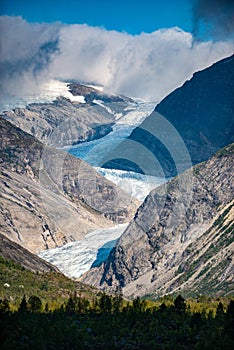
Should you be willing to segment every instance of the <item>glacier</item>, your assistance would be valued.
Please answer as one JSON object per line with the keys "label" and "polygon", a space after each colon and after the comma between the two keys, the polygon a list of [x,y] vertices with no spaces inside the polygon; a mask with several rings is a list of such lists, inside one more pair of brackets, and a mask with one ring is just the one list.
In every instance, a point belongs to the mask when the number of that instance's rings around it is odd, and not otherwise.
{"label": "glacier", "polygon": [[[101,159],[121,142],[129,136],[133,129],[137,126],[153,111],[156,103],[137,101],[134,103],[129,103],[129,106],[125,108],[121,114],[116,114],[111,108],[111,103],[107,107],[109,113],[115,114],[116,122],[111,132],[102,138],[68,147],[62,148],[69,153],[91,164],[98,172],[121,188],[133,197],[141,201],[146,197],[151,190],[166,181],[166,179],[142,174],[129,171],[103,168],[101,163]],[[111,250],[116,245],[116,240],[120,237],[127,227],[128,223],[109,228],[97,229],[90,232],[81,240],[69,243],[63,246],[41,252],[39,256],[57,267],[67,276],[73,278],[78,278],[92,267],[97,265],[106,260]],[[104,103],[97,100],[94,102],[104,107]]]}
{"label": "glacier", "polygon": [[[95,167],[102,167],[102,161],[107,153],[115,149],[122,141],[128,137],[136,126],[140,125],[145,118],[152,113],[155,107],[155,102],[147,102],[137,101],[134,103],[129,103],[129,106],[125,108],[124,115],[120,117],[118,112],[116,115],[116,121],[112,128],[113,130],[102,138],[87,142],[82,143],[72,146],[62,148],[74,156],[84,160],[91,165]],[[108,107],[109,112],[115,113],[111,109],[110,104],[109,103]]]}
{"label": "glacier", "polygon": [[[127,223],[108,228],[97,229],[88,233],[82,240],[69,243],[60,247],[55,248],[40,252],[39,256],[57,267],[67,276],[71,278],[79,278],[82,274],[86,272],[93,266],[97,266],[102,262],[106,260],[111,250],[115,245],[117,240],[122,234],[129,224]],[[108,179],[114,182],[129,193],[134,197],[143,200],[150,190],[158,186],[165,181],[165,179],[142,175],[142,174],[118,170],[99,168],[97,170]]]}
{"label": "glacier", "polygon": [[90,269],[92,265],[98,265],[107,258],[111,250],[115,245],[116,241],[127,228],[128,224],[119,224],[114,227],[98,229],[92,231],[85,236],[83,240],[72,242],[60,247],[55,248],[40,252],[38,255],[45,260],[51,263],[60,269],[60,271],[70,278],[79,278],[84,273]]}
{"label": "glacier", "polygon": [[[81,143],[70,147],[65,147],[64,149],[71,154],[91,164],[98,172],[121,188],[133,197],[141,201],[143,201],[150,191],[167,180],[164,178],[150,176],[128,171],[113,169],[102,168],[102,159],[104,159],[106,154],[112,150],[114,150],[116,146],[129,136],[135,127],[141,124],[144,119],[154,110],[155,103],[149,102],[137,101],[134,103],[129,103],[129,106],[124,109],[125,114],[117,119],[112,131],[104,137],[88,142]],[[109,113],[114,113],[109,105],[108,107]],[[96,101],[97,104],[104,105],[103,102]]]}
{"label": "glacier", "polygon": [[114,183],[121,188],[130,195],[135,198],[143,202],[145,198],[151,190],[164,183],[166,180],[165,178],[155,177],[129,171],[111,169],[96,167],[95,169],[102,175],[106,178]]}

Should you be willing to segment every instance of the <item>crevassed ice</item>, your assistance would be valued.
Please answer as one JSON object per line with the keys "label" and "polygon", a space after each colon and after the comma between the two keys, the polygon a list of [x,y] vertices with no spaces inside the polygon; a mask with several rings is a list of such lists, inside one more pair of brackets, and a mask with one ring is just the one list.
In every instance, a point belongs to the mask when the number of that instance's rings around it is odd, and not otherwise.
{"label": "crevassed ice", "polygon": [[66,244],[64,246],[44,251],[38,254],[40,257],[56,266],[67,276],[73,278],[78,278],[84,273],[89,270],[94,262],[98,264],[103,261],[105,261],[111,250],[115,245],[116,241],[127,228],[128,224],[119,224],[114,227],[110,228],[105,228],[92,231],[85,236],[83,240],[78,241]]}
{"label": "crevassed ice", "polygon": [[164,178],[149,176],[138,173],[127,171],[111,169],[96,167],[95,169],[102,175],[106,178],[114,183],[125,191],[133,197],[139,199],[137,200],[143,201],[148,194],[153,189],[157,187],[167,180]]}

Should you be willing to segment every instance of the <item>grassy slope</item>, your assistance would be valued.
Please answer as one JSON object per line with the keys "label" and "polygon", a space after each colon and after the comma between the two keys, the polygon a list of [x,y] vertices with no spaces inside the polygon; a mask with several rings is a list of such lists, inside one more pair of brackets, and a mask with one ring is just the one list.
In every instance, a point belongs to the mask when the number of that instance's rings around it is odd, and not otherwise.
{"label": "grassy slope", "polygon": [[[57,272],[39,273],[35,273],[28,270],[21,266],[21,265],[9,260],[5,260],[0,255],[0,299],[8,298],[13,306],[18,306],[24,294],[25,294],[27,299],[32,295],[36,295],[42,300],[43,304],[49,303],[52,309],[60,305],[68,298],[70,294],[75,292],[89,299],[98,294],[98,291],[94,288],[82,284],[66,277],[61,273]],[[11,287],[5,287],[6,282]]]}

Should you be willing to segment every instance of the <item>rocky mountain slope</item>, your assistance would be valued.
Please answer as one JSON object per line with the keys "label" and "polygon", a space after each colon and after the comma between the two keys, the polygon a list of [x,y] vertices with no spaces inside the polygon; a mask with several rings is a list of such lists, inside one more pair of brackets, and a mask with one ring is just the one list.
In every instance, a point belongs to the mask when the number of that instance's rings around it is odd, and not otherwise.
{"label": "rocky mountain slope", "polygon": [[35,253],[47,248],[55,247],[74,240],[80,239],[88,232],[93,229],[112,226],[116,223],[128,222],[133,215],[139,202],[132,199],[123,191],[97,173],[87,164],[64,152],[45,146],[36,139],[0,117],[0,147],[1,151],[0,162],[0,185],[1,189],[0,218],[0,232],[29,250]]}
{"label": "rocky mountain slope", "polygon": [[133,220],[118,241],[116,246],[112,251],[107,261],[98,268],[94,268],[82,277],[82,281],[110,291],[121,288],[126,297],[149,295],[156,297],[163,294],[182,291],[187,294],[210,293],[228,294],[234,290],[233,266],[234,238],[234,230],[233,223],[234,215],[233,200],[234,188],[233,177],[234,155],[234,143],[221,150],[206,162],[197,165],[163,185],[153,190],[138,209]]}
{"label": "rocky mountain slope", "polygon": [[57,268],[40,258],[36,255],[31,253],[18,244],[10,240],[5,236],[0,233],[0,255],[3,259],[13,261],[19,264],[26,269],[31,271],[34,272],[40,272],[44,273],[49,272],[56,272],[60,271]]}
{"label": "rocky mountain slope", "polygon": [[[147,169],[148,172],[156,174],[160,173],[160,168],[168,176],[174,176],[178,173],[182,172],[192,164],[196,164],[208,159],[211,156],[219,149],[234,141],[234,101],[233,97],[234,85],[234,55],[233,55],[214,64],[210,67],[194,74],[192,78],[167,96],[156,107],[154,112],[142,122],[142,124],[133,131],[128,140],[124,141],[112,154],[126,154],[126,149],[136,142],[150,151],[158,161],[160,165]],[[135,165],[119,159],[106,163],[106,167],[139,171]],[[185,155],[181,150],[181,141],[188,151],[191,161],[184,164]],[[137,164],[141,164],[139,153],[132,162]],[[147,153],[144,151],[142,157],[145,158]],[[164,120],[159,116],[163,116]]]}
{"label": "rocky mountain slope", "polygon": [[[111,95],[107,95],[97,89],[79,84],[73,83],[68,84],[69,92],[67,92],[68,97],[61,96],[50,103],[32,103],[23,108],[16,108],[10,111],[4,111],[1,116],[28,133],[34,136],[42,142],[52,146],[60,147],[72,145],[80,142],[87,141],[102,137],[112,130],[112,126],[115,122],[117,118],[123,115],[125,109],[132,100],[126,97]],[[111,105],[111,109],[107,106]]]}

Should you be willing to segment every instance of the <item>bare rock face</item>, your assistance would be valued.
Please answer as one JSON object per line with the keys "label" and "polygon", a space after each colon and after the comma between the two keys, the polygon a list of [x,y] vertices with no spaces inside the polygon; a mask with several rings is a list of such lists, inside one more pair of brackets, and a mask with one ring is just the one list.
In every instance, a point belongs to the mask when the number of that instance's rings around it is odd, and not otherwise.
{"label": "bare rock face", "polygon": [[223,149],[209,160],[194,167],[151,192],[137,211],[134,218],[113,249],[107,261],[98,268],[91,269],[82,279],[85,283],[89,283],[103,289],[114,291],[121,288],[125,296],[129,297],[147,295],[156,297],[168,293],[183,291],[188,294],[205,293],[215,293],[226,294],[234,288],[233,268],[233,253],[234,249],[233,236],[233,220],[234,216],[233,199],[234,188],[233,177],[234,155],[234,144]]}
{"label": "bare rock face", "polygon": [[[84,86],[79,84],[71,83],[70,90],[73,96],[83,96],[87,103],[80,103],[71,101],[67,98],[61,97],[51,103],[34,103],[30,104],[24,108],[16,108],[10,111],[4,111],[1,116],[26,132],[32,135],[45,144],[55,147],[70,146],[81,142],[93,140],[104,136],[112,130],[112,125],[116,122],[115,112],[123,112],[125,107],[127,107],[130,99],[117,96],[107,95],[93,88]],[[111,111],[108,111],[108,107],[102,104],[111,104]],[[92,102],[98,100],[99,104]]]}
{"label": "bare rock face", "polygon": [[20,130],[0,117],[0,146],[1,150],[0,165],[0,186],[1,190],[0,217],[0,232],[32,252],[37,253],[41,250],[58,246],[82,238],[88,232],[93,229],[112,226],[116,223],[128,222],[132,218],[139,202],[132,199],[123,191],[97,173],[89,165],[74,157],[64,152],[45,146],[33,137]]}

